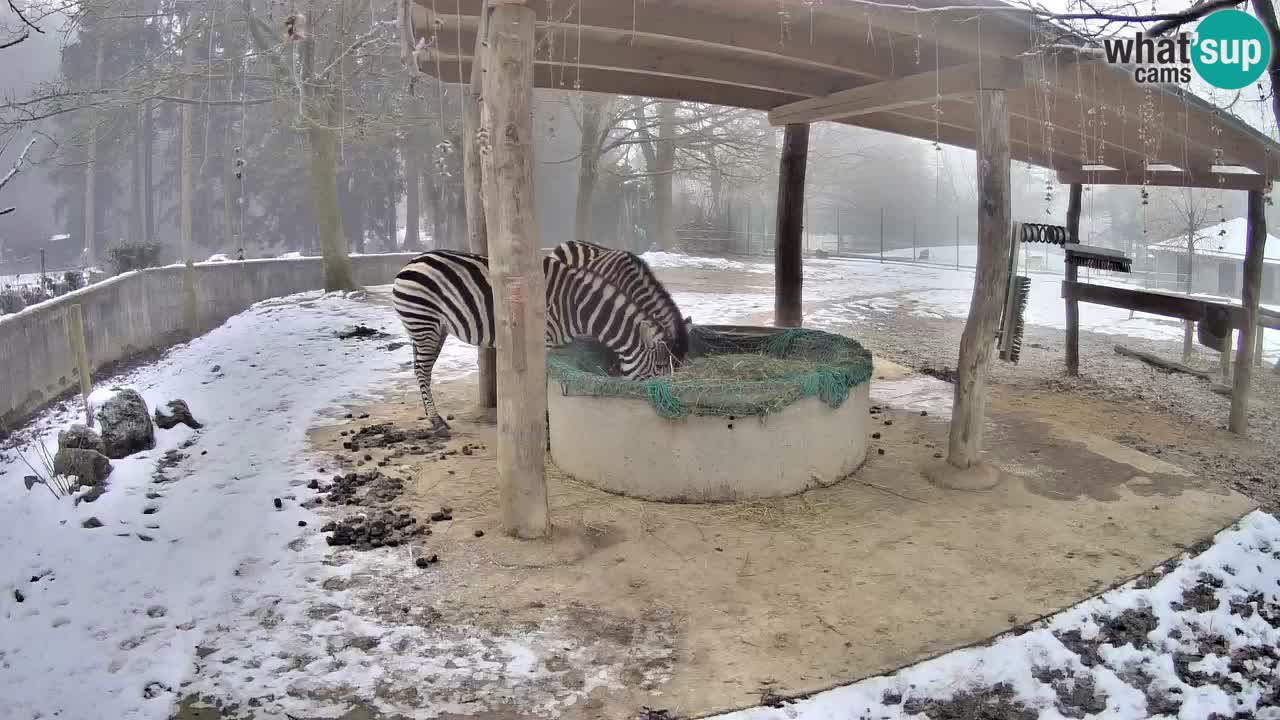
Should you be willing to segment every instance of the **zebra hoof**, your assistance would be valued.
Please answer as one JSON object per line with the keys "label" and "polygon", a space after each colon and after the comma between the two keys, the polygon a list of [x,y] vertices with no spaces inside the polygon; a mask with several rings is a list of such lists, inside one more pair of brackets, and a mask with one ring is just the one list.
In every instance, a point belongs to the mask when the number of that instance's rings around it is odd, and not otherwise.
{"label": "zebra hoof", "polygon": [[438,416],[432,419],[432,431],[435,437],[442,439],[446,439],[451,438],[450,427],[446,421]]}

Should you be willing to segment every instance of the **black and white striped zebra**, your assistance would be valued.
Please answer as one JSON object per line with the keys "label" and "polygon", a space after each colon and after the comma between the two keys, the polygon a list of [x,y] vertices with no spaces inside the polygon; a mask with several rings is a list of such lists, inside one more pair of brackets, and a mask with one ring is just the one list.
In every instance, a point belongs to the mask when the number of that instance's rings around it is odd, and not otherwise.
{"label": "black and white striped zebra", "polygon": [[680,365],[686,359],[690,346],[689,334],[692,318],[682,317],[678,306],[644,260],[630,252],[581,241],[566,241],[553,250],[553,256],[569,267],[580,268],[599,275],[619,288],[640,307],[658,327],[670,348],[676,362]]}
{"label": "black and white striped zebra", "polygon": [[[430,387],[431,373],[445,340],[450,334],[471,345],[493,348],[495,335],[493,294],[486,257],[447,249],[424,253],[406,265],[397,275],[393,284],[393,304],[411,340],[415,371],[428,421],[436,432],[447,437],[449,426],[436,409]],[[542,259],[547,289],[547,325],[544,337],[549,348],[564,345],[575,339],[593,339],[608,348],[624,376],[643,379],[670,371],[675,361],[660,331],[638,304],[599,274],[566,265],[550,254]]]}

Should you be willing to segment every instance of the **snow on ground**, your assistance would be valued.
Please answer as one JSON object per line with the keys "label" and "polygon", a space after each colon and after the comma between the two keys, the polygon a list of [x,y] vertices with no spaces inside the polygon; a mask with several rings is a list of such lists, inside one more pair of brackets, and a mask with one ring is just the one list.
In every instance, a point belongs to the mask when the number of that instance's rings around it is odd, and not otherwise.
{"label": "snow on ground", "polygon": [[[6,717],[167,718],[179,685],[190,676],[197,647],[220,628],[235,627],[245,609],[283,601],[282,612],[299,612],[310,590],[297,557],[322,558],[324,544],[318,535],[303,536],[297,522],[316,519],[290,502],[279,512],[271,504],[311,469],[302,454],[308,422],[389,377],[404,377],[410,349],[384,350],[386,342],[338,341],[334,330],[361,322],[399,334],[390,308],[312,293],[259,304],[203,337],[176,349],[158,364],[135,371],[121,383],[139,390],[151,408],[178,397],[187,401],[204,428],[157,431],[157,448],[116,462],[107,492],[94,502],[74,506],[70,499],[56,500],[39,485],[27,492],[21,479],[29,470],[17,457],[0,462],[0,545],[7,555],[0,578],[0,688]],[[466,372],[474,361],[474,350],[453,342],[444,352],[438,378]],[[56,451],[56,431],[79,418],[54,412],[37,422],[45,445]],[[280,685],[295,680],[266,661],[258,680]],[[347,629],[337,622],[312,628],[316,642]],[[226,667],[250,676],[248,655]],[[102,521],[103,528],[80,528],[90,516]]]}
{"label": "snow on ground", "polygon": [[[903,305],[910,305],[910,312],[916,316],[967,318],[973,285],[973,270],[932,265],[840,259],[805,259],[804,294],[806,302],[825,303],[805,319],[817,328],[832,327],[850,319],[862,320]],[[1083,330],[1097,333],[1182,342],[1183,330],[1180,321],[1156,315],[1130,312],[1122,309],[1084,303],[1080,305],[1080,322]],[[1025,316],[1026,324],[1065,329],[1065,305],[1061,298],[1060,274],[1031,272],[1032,285]],[[649,252],[641,256],[653,267],[719,270],[773,275],[773,263],[701,257],[662,252]],[[717,322],[685,309],[686,302],[716,318],[729,311],[717,311],[725,299],[721,296],[692,293],[673,296],[682,309],[698,323]],[[733,296],[736,305],[758,312],[772,309],[773,296],[760,295]],[[1273,363],[1280,359],[1280,331],[1264,331],[1264,362]],[[1090,282],[1116,284],[1118,275],[1089,278]]]}
{"label": "snow on ground", "polygon": [[985,646],[956,651],[885,676],[875,677],[777,708],[759,708],[718,716],[718,720],[845,720],[851,718],[895,719],[908,717],[933,703],[960,702],[984,691],[1004,702],[999,713],[934,714],[945,717],[994,717],[1055,719],[1093,715],[1124,720],[1151,717],[1205,718],[1220,717],[1280,718],[1280,684],[1276,649],[1280,644],[1280,521],[1256,511],[1216,537],[1213,545],[1197,557],[1183,556],[1182,562],[1161,576],[1140,579],[1034,625],[1024,633],[1006,635]]}

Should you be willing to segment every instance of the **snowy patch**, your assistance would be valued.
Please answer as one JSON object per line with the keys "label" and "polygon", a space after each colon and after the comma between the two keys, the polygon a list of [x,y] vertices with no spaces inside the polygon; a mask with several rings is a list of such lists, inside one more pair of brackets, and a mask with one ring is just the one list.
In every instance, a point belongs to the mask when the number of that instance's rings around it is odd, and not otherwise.
{"label": "snowy patch", "polygon": [[1280,585],[1280,520],[1256,511],[1216,537],[1214,544],[1198,557],[1188,557],[1166,573],[1140,579],[1073,608],[1017,634],[1006,635],[985,646],[957,651],[894,673],[825,692],[778,708],[764,707],[717,716],[717,720],[829,720],[924,717],[918,713],[936,702],[985,706],[986,712],[933,715],[952,717],[1000,717],[1056,719],[1089,715],[1124,720],[1154,717],[1202,718],[1217,717],[1280,718]]}
{"label": "snowy patch", "polygon": [[[205,336],[175,349],[159,363],[132,373],[118,384],[139,390],[151,409],[177,397],[186,400],[205,428],[159,431],[155,450],[115,461],[107,492],[94,502],[80,504],[24,489],[25,464],[13,456],[0,463],[0,542],[7,554],[0,582],[0,694],[13,717],[124,718],[168,718],[172,701],[191,672],[197,646],[245,610],[272,598],[299,599],[300,565],[289,543],[303,534],[296,522],[316,518],[290,501],[278,512],[272,499],[290,496],[291,484],[309,469],[303,451],[308,417],[339,411],[336,404],[353,392],[390,377],[408,377],[409,347],[388,351],[376,343],[335,340],[333,330],[356,321],[393,328],[387,308],[309,293],[257,305]],[[41,443],[54,450],[58,430],[82,419],[79,411],[43,415],[35,425]],[[110,386],[92,394],[96,405],[111,395]],[[81,528],[92,517],[103,526]]]}

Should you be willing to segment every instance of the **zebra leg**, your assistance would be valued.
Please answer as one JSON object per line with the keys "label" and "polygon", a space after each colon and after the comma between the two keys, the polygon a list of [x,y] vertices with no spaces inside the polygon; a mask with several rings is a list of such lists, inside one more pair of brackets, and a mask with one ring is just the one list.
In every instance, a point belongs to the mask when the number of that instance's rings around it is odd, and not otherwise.
{"label": "zebra leg", "polygon": [[413,349],[415,374],[418,381],[425,412],[433,432],[439,437],[447,439],[450,435],[450,427],[436,409],[430,387],[432,370],[441,350],[445,337],[445,333],[438,323],[433,326],[416,332],[411,338]]}

